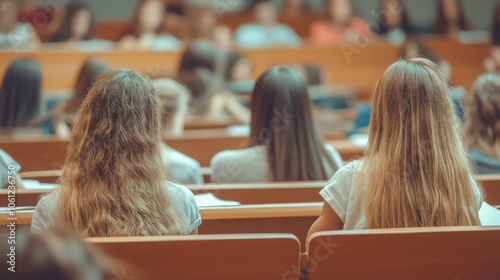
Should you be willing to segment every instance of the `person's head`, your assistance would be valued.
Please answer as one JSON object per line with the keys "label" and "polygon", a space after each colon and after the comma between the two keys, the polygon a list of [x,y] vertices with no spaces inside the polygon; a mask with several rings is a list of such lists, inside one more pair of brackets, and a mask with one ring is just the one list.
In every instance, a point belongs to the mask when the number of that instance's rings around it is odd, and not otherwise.
{"label": "person's head", "polygon": [[136,10],[132,21],[128,31],[127,30],[126,35],[132,35],[138,37],[144,34],[151,33],[156,33],[160,32],[164,21],[165,10],[165,6],[164,1],[158,0],[141,0]]}
{"label": "person's head", "polygon": [[494,157],[500,158],[500,74],[496,73],[487,73],[478,77],[472,89],[471,94],[467,103],[467,113],[464,128],[466,133],[469,147],[478,149]]}
{"label": "person's head", "polygon": [[27,125],[39,112],[42,86],[42,72],[40,64],[35,60],[28,58],[21,58],[12,62],[9,66],[3,78],[0,90],[0,127],[8,129]]}
{"label": "person's head", "polygon": [[462,5],[460,0],[438,0],[437,21],[435,32],[444,34],[449,32],[449,28],[452,26],[456,26],[460,30],[468,30],[468,25]]}
{"label": "person's head", "polygon": [[179,135],[183,133],[184,121],[187,111],[190,95],[189,90],[184,86],[171,79],[163,78],[154,81],[154,85],[160,98],[161,110],[161,117],[162,131],[166,134],[171,133],[175,135]]}
{"label": "person's head", "polygon": [[14,28],[17,21],[17,4],[15,0],[0,0],[0,33],[7,33],[9,32]]}
{"label": "person's head", "polygon": [[314,124],[307,85],[296,70],[282,66],[275,66],[260,76],[256,83],[252,96],[251,105],[251,146],[265,145],[267,149],[269,165],[275,181],[328,180],[326,163],[333,167],[333,163],[329,160],[321,137]]}
{"label": "person's head", "polygon": [[174,5],[167,5],[165,12],[165,17],[162,26],[163,31],[167,33],[172,34],[179,37],[184,37],[185,35],[183,31],[186,24],[185,19],[185,11],[183,7]]}
{"label": "person's head", "polygon": [[452,70],[451,66],[447,60],[439,56],[426,46],[423,41],[418,40],[416,41],[409,41],[404,45],[401,53],[401,57],[412,58],[416,58],[420,57],[425,58],[429,60],[438,65],[439,68],[443,74],[451,80],[452,76]]}
{"label": "person's head", "polygon": [[64,12],[64,16],[59,28],[54,37],[52,41],[56,42],[75,41],[87,40],[91,38],[94,26],[94,15],[91,7],[87,3],[83,2],[71,2],[67,4]]}
{"label": "person's head", "polygon": [[91,89],[77,114],[76,121],[73,125],[65,163],[60,181],[61,189],[59,209],[63,220],[86,237],[166,235],[171,234],[187,234],[186,220],[183,213],[174,212],[166,184],[166,178],[160,152],[161,138],[160,103],[158,95],[151,81],[141,74],[130,70],[122,69],[110,71],[100,77]]}
{"label": "person's head", "polygon": [[437,65],[424,58],[412,58],[398,61],[389,67],[380,78],[375,90],[369,135],[369,143],[357,175],[358,181],[358,199],[366,205],[365,212],[368,228],[388,228],[438,226],[464,226],[479,225],[478,210],[473,192],[470,162],[464,143],[459,121],[454,109],[454,105],[449,95],[447,79],[439,70]]}
{"label": "person's head", "polygon": [[495,9],[494,12],[492,27],[491,41],[494,46],[500,46],[500,4],[498,4]]}
{"label": "person's head", "polygon": [[307,10],[306,1],[304,0],[286,0],[285,3],[284,10],[300,12],[302,12],[305,10]]}
{"label": "person's head", "polygon": [[339,26],[344,26],[348,25],[353,15],[353,8],[351,0],[328,0],[328,8],[327,12],[330,20],[334,25]]}
{"label": "person's head", "polygon": [[394,29],[399,28],[403,29],[405,32],[409,33],[413,32],[413,28],[412,28],[408,18],[407,12],[401,0],[382,0],[381,3],[380,11],[382,23],[380,26],[379,34],[384,34]]}
{"label": "person's head", "polygon": [[252,62],[249,58],[242,54],[238,52],[229,52],[226,59],[226,64],[224,74],[224,79],[226,82],[233,81],[246,81],[252,79],[252,75],[253,67]]}
{"label": "person's head", "polygon": [[189,6],[188,11],[188,35],[190,40],[206,39],[210,40],[214,34],[216,28],[218,24],[218,20],[217,15],[212,7],[207,7]]}
{"label": "person's head", "polygon": [[15,279],[24,280],[46,279],[57,280],[65,280],[69,279],[78,280],[101,280],[110,279],[112,268],[116,262],[106,257],[98,250],[89,244],[85,243],[75,232],[65,229],[58,228],[39,234],[31,234],[19,232],[16,239],[17,251],[17,266]]}
{"label": "person's head", "polygon": [[262,25],[269,26],[276,24],[277,20],[277,12],[275,6],[269,1],[262,1],[257,4],[256,5],[254,9],[254,14],[256,22]]}
{"label": "person's head", "polygon": [[77,77],[74,89],[74,95],[71,100],[67,104],[65,110],[67,113],[74,114],[79,108],[81,104],[87,95],[92,86],[98,78],[100,76],[107,72],[110,68],[106,61],[99,58],[89,58],[83,65]]}
{"label": "person's head", "polygon": [[188,46],[183,53],[181,59],[179,66],[178,73],[190,72],[198,68],[204,68],[214,73],[219,73],[221,66],[221,58],[222,54],[215,46],[210,43],[203,41],[195,41]]}

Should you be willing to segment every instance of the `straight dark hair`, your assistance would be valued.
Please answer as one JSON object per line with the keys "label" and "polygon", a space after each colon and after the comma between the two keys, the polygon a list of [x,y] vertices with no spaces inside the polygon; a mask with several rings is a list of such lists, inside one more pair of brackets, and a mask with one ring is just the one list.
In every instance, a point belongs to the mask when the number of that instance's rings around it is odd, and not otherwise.
{"label": "straight dark hair", "polygon": [[[446,34],[448,29],[448,23],[445,15],[444,0],[438,0],[437,21],[434,29],[434,33],[441,34]],[[469,24],[466,19],[464,11],[462,4],[460,0],[455,0],[458,8],[459,12],[458,24],[459,30],[467,30],[471,29]]]}
{"label": "straight dark hair", "polygon": [[[163,3],[163,1],[159,0],[141,0],[137,6],[132,20],[126,30],[122,35],[120,38],[122,38],[131,35],[137,38],[141,36],[140,24],[139,23],[139,18],[141,11],[142,6],[147,2],[151,1],[155,1]],[[159,33],[163,27],[161,23],[155,33]],[[165,4],[163,9],[162,7],[163,14],[164,12],[163,16],[165,16]],[[164,20],[160,21],[163,23]]]}
{"label": "straight dark hair", "polygon": [[21,58],[12,62],[9,66],[4,76],[0,90],[0,128],[12,128],[25,126],[38,114],[40,106],[40,99],[42,84],[42,71],[38,62],[29,58]]}
{"label": "straight dark hair", "polygon": [[69,100],[64,109],[66,113],[74,114],[78,110],[84,99],[93,85],[97,80],[99,76],[103,75],[105,73],[109,70],[109,66],[106,61],[98,58],[89,58],[83,65],[79,73],[74,89],[74,93],[73,98]]}
{"label": "straight dark hair", "polygon": [[498,46],[500,45],[500,4],[498,4],[495,9],[493,20],[492,28],[491,39],[493,45]]}
{"label": "straight dark hair", "polygon": [[72,30],[72,21],[78,12],[84,10],[88,10],[91,14],[91,21],[88,32],[83,38],[83,40],[87,40],[91,39],[91,38],[95,23],[95,19],[93,11],[89,4],[82,2],[71,2],[66,5],[63,19],[58,30],[54,35],[51,40],[53,42],[64,42],[69,40],[73,37]]}
{"label": "straight dark hair", "polygon": [[331,174],[327,174],[327,164],[335,171],[340,168],[334,164],[333,159],[329,156],[321,137],[313,122],[312,111],[307,86],[297,71],[291,68],[282,66],[275,66],[263,74],[257,81],[252,95],[251,108],[251,141],[250,146],[266,145],[269,164],[275,181],[327,180]]}
{"label": "straight dark hair", "polygon": [[[402,9],[401,14],[402,12],[402,19],[400,27],[406,34],[410,34],[415,32],[415,29],[411,23],[409,19],[406,7],[404,5],[401,0],[394,0],[397,1]],[[382,22],[379,26],[378,34],[385,34],[391,31],[388,25],[388,21],[384,13],[381,17]],[[391,0],[381,0],[380,8],[380,12],[385,10],[385,3]]]}

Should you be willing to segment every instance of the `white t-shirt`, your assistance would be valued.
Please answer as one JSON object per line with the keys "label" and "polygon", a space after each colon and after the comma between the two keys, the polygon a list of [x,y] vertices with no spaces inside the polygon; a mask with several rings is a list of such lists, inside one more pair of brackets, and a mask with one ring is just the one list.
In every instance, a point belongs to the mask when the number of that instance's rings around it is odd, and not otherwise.
{"label": "white t-shirt", "polygon": [[[229,150],[220,152],[213,157],[210,164],[212,171],[212,182],[217,183],[256,183],[271,182],[275,181],[269,166],[267,155],[267,147],[262,145],[239,150]],[[326,150],[335,163],[334,169],[327,170],[328,176],[333,176],[336,170],[340,169],[343,165],[342,158],[336,149],[329,145],[325,145]]]}
{"label": "white t-shirt", "polygon": [[[8,183],[8,176],[10,176],[17,175],[21,169],[21,166],[8,154],[4,151],[0,149],[0,189],[4,188]],[[15,174],[9,175],[9,171],[13,170]],[[13,169],[10,169],[9,166],[13,166]]]}
{"label": "white t-shirt", "polygon": [[[348,164],[336,172],[334,176],[330,180],[325,188],[319,193],[343,221],[343,230],[353,230],[366,229],[367,227],[364,212],[364,205],[359,204],[356,198],[356,170],[360,163],[359,159]],[[477,207],[480,209],[483,203],[483,199],[480,191],[475,182],[473,184]]]}
{"label": "white t-shirt", "polygon": [[199,185],[204,183],[203,176],[201,172],[201,167],[199,162],[194,159],[183,154],[176,150],[171,148],[166,145],[162,145],[161,149],[162,151],[162,159],[166,167],[169,180],[183,184],[197,184]]}
{"label": "white t-shirt", "polygon": [[[62,220],[59,209],[59,204],[60,188],[51,193],[41,198],[36,207],[33,216],[31,226],[31,232],[38,233],[48,230],[53,227],[61,224]],[[198,207],[193,194],[190,190],[183,186],[168,182],[167,185],[168,191],[171,196],[171,201],[176,212],[185,215],[189,220],[189,228],[184,232],[187,234],[193,232],[202,222]]]}

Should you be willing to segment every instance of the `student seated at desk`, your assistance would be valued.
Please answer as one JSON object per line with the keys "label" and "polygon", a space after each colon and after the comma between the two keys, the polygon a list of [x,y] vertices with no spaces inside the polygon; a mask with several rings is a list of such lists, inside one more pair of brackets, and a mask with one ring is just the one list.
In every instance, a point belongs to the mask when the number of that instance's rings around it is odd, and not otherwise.
{"label": "student seated at desk", "polygon": [[114,43],[104,40],[92,39],[92,35],[95,23],[94,14],[91,6],[83,2],[69,2],[64,9],[64,15],[58,29],[52,37],[50,41],[53,43],[59,43],[58,47],[60,47],[65,50],[88,51],[108,51],[114,47]]}
{"label": "student seated at desk", "polygon": [[[160,79],[154,81],[154,85],[160,97],[161,107],[161,121],[163,134],[163,138],[170,136],[182,136],[184,129],[184,125],[187,113],[190,95],[188,89],[173,80],[164,78]],[[162,142],[161,147],[163,162],[165,166],[167,177],[171,180],[183,184],[204,184],[203,176],[200,169],[200,163],[194,159],[168,146]]]}
{"label": "student seated at desk", "polygon": [[374,35],[369,26],[363,19],[353,16],[353,8],[351,0],[329,0],[327,9],[328,19],[315,22],[310,26],[310,38],[311,42],[317,45],[337,45],[344,41],[351,42],[363,37],[370,37]]}
{"label": "student seated at desk", "polygon": [[452,102],[448,94],[447,81],[436,65],[427,59],[413,58],[396,62],[385,71],[378,83],[375,93],[368,148],[363,158],[348,164],[336,173],[320,193],[325,201],[321,215],[311,228],[308,235],[319,231],[338,230],[448,226],[480,226],[479,210],[484,202],[481,189],[472,177],[472,171],[463,139],[459,121],[454,111]]}
{"label": "student seated at desk", "polygon": [[[229,27],[224,25],[219,22],[216,6],[218,6],[216,2],[207,5],[207,1],[201,1],[206,3],[202,5],[189,5],[187,11],[187,38],[190,43],[197,41],[205,41],[219,48],[227,50],[232,48],[234,44],[233,45],[232,31]],[[226,5],[223,2],[222,5]]]}
{"label": "student seated at desk", "polygon": [[439,0],[438,5],[436,21],[434,28],[434,33],[437,34],[447,36],[452,38],[456,38],[458,36],[458,32],[463,31],[471,30],[472,29],[468,21],[467,21],[463,7],[459,0]]}
{"label": "student seated at desk", "polygon": [[107,72],[110,68],[106,61],[98,58],[89,58],[83,65],[79,73],[72,93],[69,93],[73,96],[68,100],[60,104],[50,112],[50,116],[53,120],[53,127],[57,136],[63,139],[69,138],[71,127],[75,120],[76,114],[86,96],[93,85],[100,76]]}
{"label": "student seated at desk", "polygon": [[141,0],[130,25],[125,33],[122,37],[119,43],[119,48],[126,50],[154,50],[158,51],[173,50],[179,49],[182,44],[177,38],[169,34],[159,34],[163,26],[165,13],[165,5],[163,1],[157,0]]}
{"label": "student seated at desk", "polygon": [[167,181],[161,156],[161,142],[160,101],[152,82],[141,74],[130,70],[123,69],[109,71],[98,79],[84,101],[74,124],[60,181],[61,187],[48,195],[41,198],[34,212],[31,228],[32,232],[40,232],[61,224],[65,224],[86,237],[149,236],[189,234],[195,234],[202,221],[194,196],[190,190],[183,186]]}
{"label": "student seated at desk", "polygon": [[277,22],[277,13],[276,9],[272,3],[268,1],[262,1],[255,6],[255,23],[248,23],[241,26],[235,31],[235,41],[241,48],[263,48],[275,46],[294,47],[298,46],[301,42],[300,38],[293,29],[286,25],[281,24]]}
{"label": "student seated at desk", "polygon": [[415,32],[415,31],[408,17],[407,11],[403,3],[399,0],[382,0],[380,10],[381,16],[379,25],[377,29],[379,35],[384,36],[390,43],[395,45],[399,45],[405,42],[407,35]]}
{"label": "student seated at desk", "polygon": [[336,149],[329,145],[325,145],[312,120],[312,111],[307,86],[297,71],[289,67],[277,66],[267,71],[258,79],[252,95],[251,107],[252,117],[251,124],[250,147],[242,150],[223,151],[215,155],[211,161],[213,176],[212,181],[220,183],[247,182],[298,181],[325,180],[333,175],[343,164],[342,159]]}
{"label": "student seated at desk", "polygon": [[500,74],[496,73],[487,73],[478,77],[472,89],[471,94],[467,103],[467,113],[464,125],[464,130],[466,134],[471,158],[476,163],[479,174],[500,174],[500,145],[499,141],[500,137]]}
{"label": "student seated at desk", "polygon": [[17,5],[16,0],[0,0],[0,48],[7,48],[17,50],[35,48],[40,41],[36,33],[31,24],[27,23],[18,22],[17,17]]}
{"label": "student seated at desk", "polygon": [[42,134],[41,122],[43,121],[41,109],[41,105],[42,72],[41,67],[37,61],[29,58],[20,58],[12,62],[9,66],[2,81],[0,92],[0,135],[38,134]]}
{"label": "student seated at desk", "polygon": [[224,120],[232,115],[243,123],[249,123],[250,115],[249,110],[238,101],[233,93],[224,89],[222,77],[223,73],[223,51],[217,48],[213,45],[205,41],[197,41],[190,44],[183,54],[179,65],[178,74],[178,81],[189,89],[191,93],[191,100],[189,106],[189,115],[194,118],[199,117],[208,118],[216,120]]}

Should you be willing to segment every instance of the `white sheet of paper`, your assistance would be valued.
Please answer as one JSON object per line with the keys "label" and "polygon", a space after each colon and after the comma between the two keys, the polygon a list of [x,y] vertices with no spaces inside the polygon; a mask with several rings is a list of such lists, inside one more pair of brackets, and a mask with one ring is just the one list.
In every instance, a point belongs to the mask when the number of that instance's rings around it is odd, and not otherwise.
{"label": "white sheet of paper", "polygon": [[212,193],[206,193],[202,194],[199,194],[195,195],[195,199],[199,207],[207,207],[226,206],[234,206],[241,205],[241,203],[236,201],[222,200],[218,198]]}

